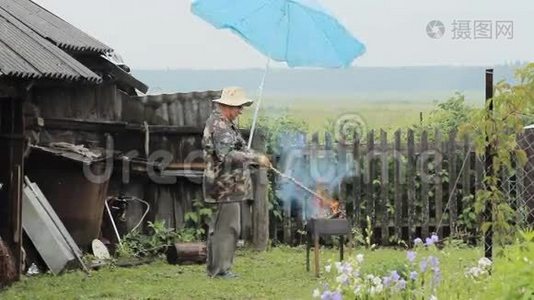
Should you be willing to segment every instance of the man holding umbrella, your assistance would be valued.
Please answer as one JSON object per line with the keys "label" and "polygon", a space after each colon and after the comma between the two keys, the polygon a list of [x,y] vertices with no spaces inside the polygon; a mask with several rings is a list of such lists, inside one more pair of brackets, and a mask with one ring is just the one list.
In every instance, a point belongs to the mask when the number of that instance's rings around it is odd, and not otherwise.
{"label": "man holding umbrella", "polygon": [[240,202],[253,199],[252,187],[249,166],[254,165],[267,168],[271,166],[269,159],[264,154],[257,154],[247,149],[246,143],[234,122],[245,106],[250,106],[253,101],[247,98],[243,89],[236,87],[223,88],[221,98],[213,100],[216,106],[207,121],[204,129],[202,144],[206,166],[203,182],[204,199],[207,203],[217,203],[217,210],[213,217],[209,227],[208,238],[208,252],[207,271],[209,276],[216,277],[231,278],[236,276],[229,271],[232,266],[236,246],[240,233]]}

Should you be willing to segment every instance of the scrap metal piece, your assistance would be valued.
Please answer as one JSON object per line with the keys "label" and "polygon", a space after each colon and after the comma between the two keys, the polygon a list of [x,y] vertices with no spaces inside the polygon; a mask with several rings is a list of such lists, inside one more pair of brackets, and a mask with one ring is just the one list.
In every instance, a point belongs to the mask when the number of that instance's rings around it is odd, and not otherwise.
{"label": "scrap metal piece", "polygon": [[44,196],[36,184],[30,182],[27,176],[25,179],[26,183],[23,192],[24,196],[22,206],[22,224],[25,231],[50,270],[54,274],[59,274],[66,269],[76,265],[76,261],[82,264],[82,269],[87,270],[80,257],[82,253],[61,221]]}

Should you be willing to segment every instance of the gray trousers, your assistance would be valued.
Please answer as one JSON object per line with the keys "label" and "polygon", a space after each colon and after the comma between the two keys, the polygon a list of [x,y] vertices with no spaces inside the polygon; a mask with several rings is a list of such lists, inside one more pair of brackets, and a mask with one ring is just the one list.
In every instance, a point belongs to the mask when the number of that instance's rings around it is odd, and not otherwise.
{"label": "gray trousers", "polygon": [[240,203],[234,203],[218,204],[217,210],[214,214],[210,223],[209,227],[207,247],[208,248],[207,269],[208,275],[213,276],[229,271],[232,266],[237,242],[240,235]]}

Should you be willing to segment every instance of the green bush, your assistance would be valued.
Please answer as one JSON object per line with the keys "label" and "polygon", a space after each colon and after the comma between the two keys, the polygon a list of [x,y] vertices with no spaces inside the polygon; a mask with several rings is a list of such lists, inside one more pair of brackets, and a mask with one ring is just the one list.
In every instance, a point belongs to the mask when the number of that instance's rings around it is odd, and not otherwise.
{"label": "green bush", "polygon": [[497,263],[488,284],[489,287],[484,298],[489,299],[534,299],[534,230],[527,232],[520,232],[515,244],[502,250],[498,255],[502,263]]}
{"label": "green bush", "polygon": [[149,234],[144,234],[137,230],[130,233],[123,237],[122,241],[117,251],[117,256],[122,257],[144,257],[157,256],[166,252],[167,248],[180,238],[180,233],[175,232],[173,228],[166,228],[164,220],[158,220],[153,223],[149,221],[148,224],[149,230]]}

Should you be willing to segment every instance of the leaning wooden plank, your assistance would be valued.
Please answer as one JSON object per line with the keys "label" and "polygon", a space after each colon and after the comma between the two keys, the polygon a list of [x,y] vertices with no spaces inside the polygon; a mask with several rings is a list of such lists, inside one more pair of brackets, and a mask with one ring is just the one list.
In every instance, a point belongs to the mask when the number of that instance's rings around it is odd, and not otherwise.
{"label": "leaning wooden plank", "polygon": [[23,228],[48,267],[53,274],[59,274],[70,266],[75,264],[76,259],[69,247],[56,226],[51,219],[29,186],[26,186],[23,191],[24,196],[22,206],[22,224]]}

